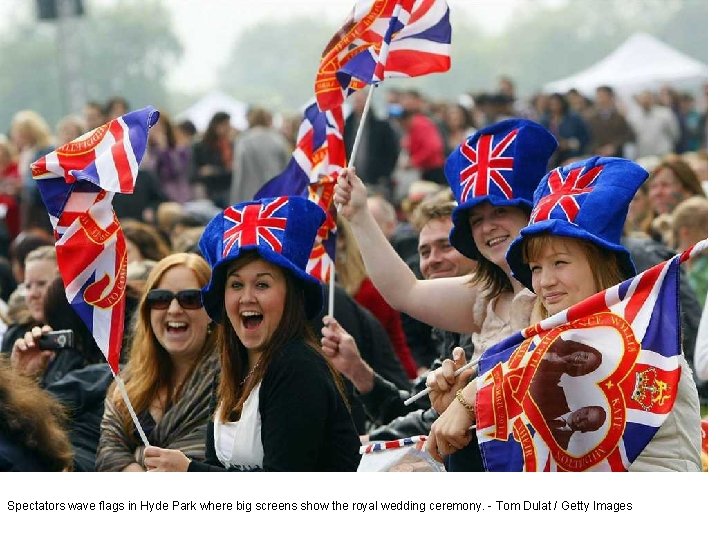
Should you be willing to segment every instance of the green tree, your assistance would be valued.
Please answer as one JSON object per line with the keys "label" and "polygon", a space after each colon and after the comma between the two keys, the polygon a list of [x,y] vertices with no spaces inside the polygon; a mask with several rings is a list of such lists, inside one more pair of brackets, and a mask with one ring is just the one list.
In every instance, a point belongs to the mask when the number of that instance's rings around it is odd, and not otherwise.
{"label": "green tree", "polygon": [[[158,0],[123,0],[111,5],[86,3],[86,16],[74,21],[76,50],[87,98],[102,101],[114,95],[124,96],[136,108],[151,104],[161,107],[168,101],[168,92],[165,82],[169,70],[182,54],[182,46],[172,31],[170,13]],[[59,60],[54,23],[27,20],[16,25],[0,38],[0,126],[8,126],[12,116],[17,110],[30,108],[38,111],[52,124],[67,113],[62,98],[64,89],[60,87]]]}
{"label": "green tree", "polygon": [[241,33],[233,47],[228,62],[222,69],[218,78],[220,86],[223,90],[246,102],[273,108],[299,108],[313,96],[315,75],[324,49],[336,29],[323,22],[310,18],[299,18],[287,21],[266,21]]}

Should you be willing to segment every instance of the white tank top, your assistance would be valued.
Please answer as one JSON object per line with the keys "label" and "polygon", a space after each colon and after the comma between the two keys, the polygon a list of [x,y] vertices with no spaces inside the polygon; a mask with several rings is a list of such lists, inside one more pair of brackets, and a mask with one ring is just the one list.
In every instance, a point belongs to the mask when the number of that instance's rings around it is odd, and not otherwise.
{"label": "white tank top", "polygon": [[216,455],[219,461],[227,468],[236,468],[244,470],[249,470],[262,468],[264,453],[261,438],[261,419],[259,411],[259,392],[261,384],[260,382],[251,392],[243,406],[241,416],[238,421],[224,423],[220,422],[216,414],[214,418],[214,438]]}

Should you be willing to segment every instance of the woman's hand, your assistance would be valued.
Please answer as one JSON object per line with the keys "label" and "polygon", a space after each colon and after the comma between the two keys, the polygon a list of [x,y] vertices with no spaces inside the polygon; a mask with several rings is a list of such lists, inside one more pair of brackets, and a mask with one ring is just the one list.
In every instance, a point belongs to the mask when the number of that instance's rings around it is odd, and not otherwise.
{"label": "woman's hand", "polygon": [[152,446],[145,447],[144,458],[144,464],[148,472],[187,472],[191,460],[185,454],[178,450],[164,449]]}
{"label": "woman's hand", "polygon": [[21,338],[17,339],[13,345],[10,356],[11,366],[19,373],[27,377],[36,378],[40,377],[44,372],[47,366],[54,356],[53,351],[39,349],[37,340],[43,335],[53,330],[50,326],[45,325],[42,327],[34,327]]}
{"label": "woman's hand", "polygon": [[323,336],[321,342],[323,352],[337,370],[349,379],[361,394],[371,391],[374,385],[374,371],[362,358],[353,337],[333,318],[326,315],[323,319],[325,325],[321,331]]}
{"label": "woman's hand", "polygon": [[351,220],[360,210],[367,209],[367,190],[361,179],[356,175],[354,168],[344,168],[339,172],[334,193],[334,204],[338,207],[342,206],[341,215],[347,219]]}
{"label": "woman's hand", "polygon": [[427,385],[430,391],[429,397],[433,408],[441,415],[455,398],[456,391],[463,388],[468,384],[468,382],[476,376],[475,369],[470,368],[456,376],[455,371],[466,364],[465,350],[460,347],[456,347],[453,351],[454,361],[449,359],[444,360],[441,367],[433,371],[427,378]]}
{"label": "woman's hand", "polygon": [[[446,456],[452,454],[468,445],[472,438],[470,428],[475,422],[475,416],[455,398],[448,406],[444,413],[434,422],[424,448],[438,461],[442,462]],[[473,381],[462,392],[465,402],[474,404],[475,398],[476,386]]]}

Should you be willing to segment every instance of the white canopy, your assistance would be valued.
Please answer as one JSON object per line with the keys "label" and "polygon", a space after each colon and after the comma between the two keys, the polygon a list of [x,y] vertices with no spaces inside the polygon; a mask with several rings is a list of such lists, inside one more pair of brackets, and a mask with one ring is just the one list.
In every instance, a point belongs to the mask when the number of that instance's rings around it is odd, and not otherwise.
{"label": "white canopy", "polygon": [[574,87],[584,95],[593,95],[596,87],[607,84],[620,94],[627,94],[644,90],[657,90],[662,84],[683,85],[699,84],[707,79],[707,65],[692,58],[674,49],[650,35],[643,33],[638,33],[632,36],[609,55],[592,66],[569,77],[548,83],[542,88],[546,92],[564,92]]}
{"label": "white canopy", "polygon": [[247,105],[219,91],[211,91],[183,112],[177,115],[176,120],[180,121],[185,120],[190,120],[200,132],[204,131],[207,127],[212,116],[218,112],[225,112],[229,114],[231,118],[230,122],[233,127],[239,130],[243,130],[247,128],[246,112],[247,112]]}

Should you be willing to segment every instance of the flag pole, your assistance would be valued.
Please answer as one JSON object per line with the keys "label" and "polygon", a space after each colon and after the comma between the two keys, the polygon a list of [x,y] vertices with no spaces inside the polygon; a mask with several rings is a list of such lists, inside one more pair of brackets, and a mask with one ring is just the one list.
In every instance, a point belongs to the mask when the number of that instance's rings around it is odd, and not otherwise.
{"label": "flag pole", "polygon": [[[372,96],[377,85],[373,83],[370,87],[366,101],[359,121],[358,126],[348,162],[347,168],[352,168],[354,164],[356,153],[370,107]],[[328,313],[330,317],[334,317],[334,296],[335,274],[335,264],[333,263],[330,272],[329,308]],[[341,214],[342,208],[342,203],[336,206],[338,218]]]}
{"label": "flag pole", "polygon": [[150,445],[145,433],[140,424],[134,409],[131,403],[122,379],[118,375],[113,372],[113,376],[116,382],[118,388],[128,409],[134,424],[143,442],[146,447]]}

